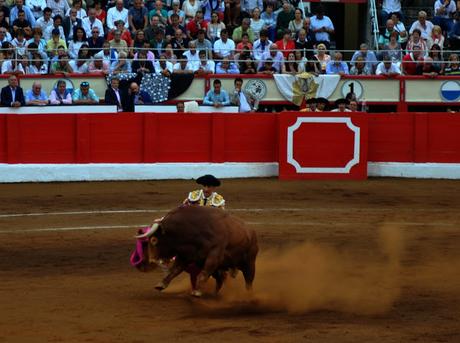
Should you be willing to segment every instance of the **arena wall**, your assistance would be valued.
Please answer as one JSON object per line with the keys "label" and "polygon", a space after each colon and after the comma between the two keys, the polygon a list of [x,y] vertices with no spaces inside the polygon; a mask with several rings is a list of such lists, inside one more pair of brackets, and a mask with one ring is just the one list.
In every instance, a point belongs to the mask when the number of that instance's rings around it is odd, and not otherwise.
{"label": "arena wall", "polygon": [[[193,178],[205,172],[212,172],[222,177],[241,177],[274,176],[278,175],[277,163],[279,159],[279,119],[283,114],[170,114],[70,114],[0,115],[0,180],[4,182],[149,179]],[[395,114],[367,114],[368,124],[368,156],[370,176],[388,176],[446,178],[460,178],[460,116],[442,113],[399,113]]]}

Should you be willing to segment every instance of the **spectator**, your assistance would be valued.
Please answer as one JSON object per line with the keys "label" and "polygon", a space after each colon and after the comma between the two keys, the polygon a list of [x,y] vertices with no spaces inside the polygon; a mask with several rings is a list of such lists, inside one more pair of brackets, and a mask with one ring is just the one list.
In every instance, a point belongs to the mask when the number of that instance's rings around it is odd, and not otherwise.
{"label": "spectator", "polygon": [[225,2],[225,11],[224,13],[226,17],[226,21],[225,22],[229,25],[236,27],[238,24],[237,22],[240,16],[241,8],[241,1],[239,0],[224,0]]}
{"label": "spectator", "polygon": [[228,58],[224,58],[222,61],[217,63],[216,66],[216,74],[239,74],[239,69],[234,62],[230,62]]}
{"label": "spectator", "polygon": [[164,55],[165,55],[167,60],[174,64],[177,60],[177,56],[175,54],[171,43],[167,43],[165,46],[165,50]]}
{"label": "spectator", "polygon": [[103,0],[94,0],[94,6],[96,13],[96,18],[100,20],[104,26],[105,28],[106,24],[106,20],[107,14],[105,10],[103,8],[102,10],[102,5],[101,1]]}
{"label": "spectator", "polygon": [[207,28],[207,38],[213,43],[219,39],[220,39],[220,35],[222,30],[226,28],[225,24],[220,21],[219,17],[217,12],[213,12],[211,16],[211,21],[208,23]]}
{"label": "spectator", "polygon": [[[163,26],[167,24],[168,20],[168,12],[167,10],[163,8],[163,2],[160,0],[156,0],[155,2],[155,6],[150,12],[149,10],[148,17],[150,23],[152,16],[157,16],[159,21]],[[177,4],[177,0],[175,3],[173,0],[173,5]]]}
{"label": "spectator", "polygon": [[398,41],[398,32],[394,32],[390,35],[390,39],[389,43],[385,45],[383,49],[386,55],[387,54],[392,60],[392,61],[399,64],[401,60],[402,56],[402,50],[401,45]]}
{"label": "spectator", "polygon": [[58,14],[61,18],[64,17],[70,7],[68,2],[66,1],[68,0],[47,0],[47,6],[52,9],[53,19]]}
{"label": "spectator", "polygon": [[295,51],[290,51],[287,57],[287,60],[283,63],[282,68],[282,73],[285,74],[295,74],[299,73],[299,64],[296,60]]}
{"label": "spectator", "polygon": [[176,112],[179,113],[184,113],[185,111],[185,106],[184,102],[181,101],[176,104]]}
{"label": "spectator", "polygon": [[[82,25],[85,31],[87,36],[90,36],[93,28],[96,27],[99,29],[99,34],[100,36],[104,36],[104,28],[102,22],[98,19],[96,17],[96,11],[94,8],[90,8],[88,12],[88,17],[82,19]],[[134,0],[137,1],[141,1],[139,0]]]}
{"label": "spectator", "polygon": [[188,38],[184,38],[184,35],[182,30],[181,29],[177,29],[174,37],[171,41],[172,46],[174,50],[175,55],[177,56],[181,55],[187,50],[189,41]]}
{"label": "spectator", "polygon": [[[121,33],[119,30],[115,30],[113,39],[109,41],[110,45],[110,49],[116,50],[118,54],[121,52],[125,52],[127,55],[129,52],[128,45],[126,41],[122,39],[121,38]],[[137,31],[140,32],[142,31]]]}
{"label": "spectator", "polygon": [[[134,59],[137,59],[138,53],[140,50],[144,50],[146,52],[147,60],[154,62],[155,60],[155,56],[151,49],[150,43],[146,42],[145,41],[143,45],[141,48],[137,49],[135,54],[134,55]],[[122,53],[121,51],[119,55]]]}
{"label": "spectator", "polygon": [[150,41],[151,49],[152,47],[155,57],[155,58],[159,58],[160,56],[161,55],[165,53],[165,47],[167,43],[165,39],[164,38],[164,32],[159,29],[155,31],[155,39]]}
{"label": "spectator", "polygon": [[335,101],[335,105],[338,107],[330,112],[351,112],[347,107],[349,104],[349,100],[342,98],[340,98]]}
{"label": "spectator", "polygon": [[448,76],[453,76],[460,75],[460,65],[459,58],[457,54],[454,53],[449,56],[447,65],[444,70],[444,74]]}
{"label": "spectator", "polygon": [[273,59],[270,57],[268,57],[265,59],[259,64],[258,73],[264,74],[268,74],[272,75],[276,73],[278,73],[278,71],[273,65]]}
{"label": "spectator", "polygon": [[42,54],[43,54],[42,57],[46,57],[46,40],[42,38],[42,31],[40,27],[36,27],[33,31],[33,38],[27,41],[27,47],[31,46],[29,45],[35,42],[36,46],[36,50]]}
{"label": "spectator", "polygon": [[[150,25],[144,30],[145,38],[149,42],[155,39],[156,38],[156,34],[158,31],[162,31],[164,35],[165,26],[159,22],[159,17],[155,15],[150,20]],[[125,31],[129,33],[128,29]]]}
{"label": "spectator", "polygon": [[358,103],[356,99],[353,99],[349,100],[349,102],[348,109],[352,112],[358,112]]}
{"label": "spectator", "polygon": [[183,53],[183,57],[185,57],[193,70],[193,71],[197,70],[200,63],[200,60],[198,52],[196,48],[196,45],[194,41],[189,43],[189,50],[187,50]]}
{"label": "spectator", "polygon": [[26,92],[25,99],[26,105],[31,106],[44,106],[49,104],[49,100],[47,95],[46,94],[42,89],[42,84],[38,81],[34,81],[32,85],[32,89],[31,89]]}
{"label": "spectator", "polygon": [[442,33],[442,30],[440,26],[436,25],[434,25],[431,35],[428,38],[427,43],[428,49],[430,49],[432,45],[437,44],[442,49],[444,46],[445,39]]}
{"label": "spectator", "polygon": [[6,5],[5,2],[5,0],[0,0],[0,11],[3,12],[4,20],[5,21],[2,21],[1,25],[9,25],[7,26],[0,26],[0,27],[4,27],[9,28],[10,7],[10,5]]}
{"label": "spectator", "polygon": [[25,38],[25,34],[23,30],[19,29],[16,34],[16,38],[14,38],[11,42],[12,47],[15,49],[15,53],[19,55],[25,55],[26,53],[26,47],[27,41]]}
{"label": "spectator", "polygon": [[117,24],[116,23],[121,20],[122,21],[125,28],[127,29],[129,28],[128,15],[128,9],[124,8],[123,0],[116,0],[115,3],[115,7],[109,8],[107,12],[107,16],[106,23],[109,30],[111,31],[115,30]]}
{"label": "spectator", "polygon": [[58,60],[52,63],[51,68],[51,74],[58,74],[63,73],[65,76],[69,73],[73,73],[73,70],[70,65],[69,62],[67,54],[62,54],[64,55],[59,56]]}
{"label": "spectator", "polygon": [[232,96],[231,103],[232,105],[237,106],[240,113],[243,113],[254,112],[253,105],[254,101],[250,96],[250,95],[243,91],[243,81],[241,78],[237,78],[234,80],[234,84],[235,88]]}
{"label": "spectator", "polygon": [[264,53],[269,53],[269,49],[273,42],[268,39],[268,31],[264,29],[260,31],[260,38],[254,42],[253,49],[253,55],[256,60],[259,61]]}
{"label": "spectator", "polygon": [[89,73],[88,64],[86,60],[82,50],[81,49],[78,53],[77,59],[74,59],[68,62],[71,68],[73,73],[84,74]]}
{"label": "spectator", "polygon": [[422,51],[424,55],[426,55],[428,50],[426,42],[421,38],[421,34],[420,30],[416,29],[412,32],[412,33],[410,38],[407,44],[406,49],[408,52],[412,51],[415,47],[419,47]]}
{"label": "spectator", "polygon": [[430,50],[429,55],[433,60],[433,64],[437,73],[439,74],[443,74],[444,72],[444,67],[445,67],[443,59],[441,47],[437,44],[433,44]]}
{"label": "spectator", "polygon": [[185,15],[185,24],[187,24],[195,17],[196,13],[202,6],[202,4],[200,0],[185,0],[182,4],[182,10],[184,11]]}
{"label": "spectator", "polygon": [[331,56],[328,54],[327,53],[326,45],[324,44],[318,44],[317,47],[317,54],[314,55],[314,56],[320,63],[321,67],[321,71],[322,73],[326,73],[326,68],[327,64],[331,61]]}
{"label": "spectator", "polygon": [[399,0],[383,0],[381,14],[381,21],[382,23],[387,21],[392,15],[393,14],[397,14],[400,19],[402,16],[401,5],[401,1]]}
{"label": "spectator", "polygon": [[283,54],[284,58],[287,58],[288,54],[293,51],[295,50],[295,42],[292,40],[291,35],[291,31],[288,29],[286,29],[283,34],[283,35],[282,39],[281,39],[275,43],[278,48]]}
{"label": "spectator", "polygon": [[228,33],[227,29],[223,29],[221,32],[221,38],[214,43],[214,58],[217,59],[222,59],[225,57],[232,58],[234,57],[235,45],[234,41],[228,38]]}
{"label": "spectator", "polygon": [[44,75],[48,74],[48,67],[47,63],[44,62],[41,55],[37,52],[33,53],[32,54],[32,61],[30,66],[29,67],[29,74],[39,74]]}
{"label": "spectator", "polygon": [[66,87],[66,82],[63,80],[59,80],[56,85],[56,86],[51,92],[49,97],[50,103],[50,104],[55,105],[68,105],[72,104],[72,91]]}
{"label": "spectator", "polygon": [[247,33],[243,33],[242,37],[242,41],[238,43],[236,47],[236,51],[237,53],[241,52],[244,48],[249,48],[247,49],[252,50],[253,46],[249,40],[249,37]]}
{"label": "spectator", "polygon": [[301,52],[300,51],[296,51],[296,60],[298,61],[299,67],[299,72],[308,72],[317,75],[321,74],[321,65],[317,59],[313,56],[309,59],[306,58],[301,56]]}
{"label": "spectator", "polygon": [[3,87],[1,90],[1,95],[0,97],[1,101],[1,105],[7,107],[19,107],[25,105],[25,101],[23,92],[22,88],[18,86],[18,80],[16,75],[10,75],[8,78],[8,86]]}
{"label": "spectator", "polygon": [[158,60],[155,64],[155,70],[156,74],[158,74],[162,75],[166,77],[170,77],[173,72],[174,67],[172,62],[168,61],[166,55],[165,56],[164,54],[160,56]]}
{"label": "spectator", "polygon": [[135,105],[144,105],[151,104],[152,102],[151,98],[148,93],[139,89],[139,85],[135,82],[132,82],[128,90],[128,95],[122,99],[123,107],[124,112],[135,112]]}
{"label": "spectator", "polygon": [[215,71],[215,63],[212,59],[208,59],[206,50],[200,50],[198,54],[199,54],[200,62],[197,69],[195,71],[196,74],[199,75],[213,74]]}
{"label": "spectator", "polygon": [[451,31],[448,34],[449,45],[452,50],[460,50],[460,12],[456,12],[455,17],[455,22],[453,26]]}
{"label": "spectator", "polygon": [[[75,33],[76,28],[81,27],[82,27],[82,20],[77,16],[78,12],[77,9],[73,8],[69,10],[69,16],[66,16],[63,21],[62,25],[64,30],[64,34],[66,38],[67,41],[73,39],[74,31]],[[88,36],[89,37],[91,33],[89,33]],[[85,34],[86,36],[86,32],[85,30]]]}
{"label": "spectator", "polygon": [[47,41],[51,39],[53,30],[59,30],[59,38],[65,41],[66,41],[65,33],[62,24],[62,19],[63,18],[58,15],[53,18],[53,26],[47,28],[43,35],[45,39]]}
{"label": "spectator", "polygon": [[69,14],[72,9],[76,11],[76,14],[77,18],[82,19],[86,17],[87,17],[87,15],[86,10],[82,8],[82,0],[73,0],[72,5],[72,7],[68,10],[67,11],[65,15],[68,16],[69,16]]}
{"label": "spectator", "polygon": [[439,75],[433,63],[433,59],[430,57],[424,57],[423,62],[418,64],[416,70],[416,75],[419,75],[428,76],[432,78],[438,75]]}
{"label": "spectator", "polygon": [[108,105],[116,105],[117,107],[118,112],[122,112],[122,96],[119,87],[120,80],[116,77],[112,77],[111,81],[111,85],[107,89],[105,92],[104,103]]}
{"label": "spectator", "polygon": [[265,28],[265,23],[263,19],[261,19],[261,11],[259,7],[255,7],[252,11],[252,15],[250,19],[250,27],[254,33],[254,40],[256,40],[260,38],[260,31]]}
{"label": "spectator", "polygon": [[248,34],[249,40],[250,43],[254,42],[254,33],[250,26],[250,19],[245,17],[242,21],[241,26],[237,27],[233,32],[232,38],[235,43],[236,44],[242,41],[242,36],[244,33]]}
{"label": "spectator", "polygon": [[155,71],[152,61],[147,60],[147,54],[145,50],[142,50],[138,52],[137,60],[133,60],[132,67],[132,71],[139,74],[152,73],[156,72]]}
{"label": "spectator", "polygon": [[394,29],[398,34],[397,41],[401,44],[403,48],[405,48],[408,38],[408,34],[405,27],[403,22],[400,21],[400,18],[399,13],[393,13],[391,16],[391,20],[393,21],[394,25]]}
{"label": "spectator", "polygon": [[[204,29],[200,29],[202,30],[199,30],[197,35],[197,39],[193,41],[198,51],[205,50],[205,51],[210,53],[212,50],[212,44],[209,40],[204,37],[206,37],[206,33]],[[191,41],[189,44],[190,47],[190,43],[193,43]]]}
{"label": "spectator", "polygon": [[254,60],[251,55],[251,51],[247,48],[244,48],[240,54],[238,54],[237,60],[239,68],[240,73],[243,74],[255,74],[257,73],[257,69]]}
{"label": "spectator", "polygon": [[322,5],[318,5],[315,16],[311,17],[311,29],[315,34],[315,38],[316,44],[324,43],[328,49],[330,45],[330,35],[335,33],[334,25],[329,17],[324,15],[324,9]]}
{"label": "spectator", "polygon": [[72,99],[73,104],[81,105],[88,104],[99,104],[99,99],[95,92],[94,91],[90,86],[89,82],[85,81],[81,83],[79,88],[75,90],[73,94]]}
{"label": "spectator", "polygon": [[60,33],[59,29],[53,29],[52,33],[52,37],[51,39],[47,41],[47,49],[48,53],[52,56],[54,56],[57,52],[58,47],[62,46],[67,52],[67,47],[66,42],[62,39],[60,37]]}
{"label": "spectator", "polygon": [[221,80],[217,79],[213,81],[213,90],[209,90],[206,95],[203,101],[203,105],[208,105],[213,106],[217,108],[230,105],[230,101],[228,93],[223,89],[221,89]]}
{"label": "spectator", "polygon": [[[116,25],[116,29],[111,31],[107,34],[107,40],[110,41],[114,39],[115,32],[118,31],[121,33],[120,39],[125,41],[126,42],[128,47],[131,48],[133,45],[133,40],[130,32],[125,27],[124,23],[120,20],[115,23]],[[144,38],[143,41],[146,41],[145,35],[144,31],[137,31],[136,36],[141,32],[144,34]]]}
{"label": "spectator", "polygon": [[13,21],[12,26],[13,30],[13,34],[17,35],[18,31],[22,31],[29,37],[30,37],[32,32],[31,23],[27,20],[26,19],[24,10],[19,10],[17,19]]}
{"label": "spectator", "polygon": [[302,10],[298,9],[297,7],[294,11],[294,19],[289,22],[288,29],[291,31],[292,35],[293,40],[297,37],[298,33],[303,27],[304,23]]}
{"label": "spectator", "polygon": [[211,20],[211,16],[214,11],[216,12],[221,20],[224,18],[225,5],[225,1],[223,0],[210,0],[206,1],[202,1],[202,2],[204,17],[208,22]]}
{"label": "spectator", "polygon": [[413,23],[409,31],[409,34],[412,34],[415,29],[416,29],[420,30],[422,39],[427,40],[431,33],[433,28],[433,23],[427,20],[426,21],[427,15],[428,14],[424,11],[419,11],[418,14],[418,20]]}
{"label": "spectator", "polygon": [[102,58],[93,58],[93,60],[89,62],[88,67],[88,72],[91,73],[99,73],[105,75],[109,74],[110,70],[110,63]]}
{"label": "spectator", "polygon": [[264,22],[264,27],[267,31],[268,33],[268,37],[271,41],[275,41],[276,39],[276,33],[277,15],[274,11],[274,8],[272,3],[267,3],[266,6],[265,11],[261,14],[261,18]]}
{"label": "spectator", "polygon": [[327,108],[329,104],[329,100],[323,97],[320,97],[316,99],[317,103],[317,112],[322,112],[327,111]]}
{"label": "spectator", "polygon": [[272,67],[277,72],[275,73],[280,73],[284,60],[283,54],[279,51],[278,52],[278,48],[276,44],[272,44],[270,47],[269,52],[263,54],[261,59],[259,63],[258,70],[260,71],[263,66],[264,66],[264,62],[262,61],[266,61],[269,60],[271,65],[270,65],[269,71]]}
{"label": "spectator", "polygon": [[208,22],[203,19],[203,12],[200,10],[198,10],[195,15],[194,19],[189,22],[186,27],[187,29],[188,38],[192,40],[197,38],[198,32],[200,29],[206,30],[208,25]]}
{"label": "spectator", "polygon": [[281,38],[285,31],[285,30],[289,28],[289,24],[295,17],[292,7],[289,2],[285,0],[282,5],[282,9],[278,14],[276,24],[277,33],[277,37]]}
{"label": "spectator", "polygon": [[456,12],[457,8],[455,1],[449,0],[436,0],[434,3],[434,10],[435,14],[433,20],[433,24],[441,27],[444,32],[450,32],[452,28],[453,24],[453,16]]}
{"label": "spectator", "polygon": [[181,4],[180,0],[173,0],[172,3],[172,8],[168,13],[167,18],[167,22],[170,24],[172,24],[172,17],[174,14],[178,16],[178,22],[179,24],[184,26],[185,24],[185,13],[180,8],[180,4]]}
{"label": "spectator", "polygon": [[354,63],[359,56],[363,57],[364,60],[366,64],[368,70],[372,72],[373,74],[378,63],[375,53],[373,51],[369,51],[368,48],[367,44],[363,43],[360,46],[360,50],[356,51],[353,55],[351,60],[351,64],[354,65]]}
{"label": "spectator", "polygon": [[145,34],[143,30],[138,30],[134,36],[134,41],[133,39],[132,45],[134,49],[134,51],[136,51],[141,48],[143,48],[145,42],[146,42],[145,38]]}
{"label": "spectator", "polygon": [[326,67],[326,74],[332,74],[345,75],[349,74],[349,69],[347,63],[343,61],[343,57],[341,53],[337,51],[334,55],[334,60],[329,62],[328,63]]}
{"label": "spectator", "polygon": [[10,9],[10,13],[9,17],[10,25],[17,19],[19,15],[19,11],[24,11],[24,18],[30,23],[30,27],[35,27],[36,20],[30,7],[25,5],[24,4],[24,0],[15,0],[15,6],[14,6]]}
{"label": "spectator", "polygon": [[376,71],[376,75],[381,75],[391,77],[397,76],[401,74],[401,71],[398,66],[394,63],[389,55],[385,54],[383,57],[383,61],[378,64]]}
{"label": "spectator", "polygon": [[0,44],[2,44],[6,42],[10,43],[10,42],[12,38],[10,34],[7,30],[7,28],[1,27],[0,28]]}
{"label": "spectator", "polygon": [[194,69],[193,67],[187,60],[184,56],[181,56],[178,62],[174,65],[173,69],[173,73],[178,74],[189,74],[194,73]]}
{"label": "spectator", "polygon": [[372,75],[373,73],[369,68],[364,57],[362,56],[358,56],[354,61],[352,68],[350,70],[350,75]]}
{"label": "spectator", "polygon": [[301,56],[308,59],[312,59],[314,55],[313,50],[314,46],[313,45],[313,41],[314,41],[312,37],[308,37],[306,31],[303,27],[300,31],[299,29],[298,37],[296,41],[295,42],[295,48],[296,50],[300,50]]}
{"label": "spectator", "polygon": [[413,47],[412,51],[407,53],[403,58],[402,63],[402,67],[401,67],[403,75],[416,75],[416,71],[417,65],[421,62],[419,61],[423,61],[423,55],[422,50],[420,46],[417,45]]}
{"label": "spectator", "polygon": [[52,10],[48,7],[46,7],[43,11],[43,16],[42,16],[36,20],[35,28],[41,28],[42,32],[46,32],[49,27],[51,31],[52,29],[53,23],[53,19],[51,18],[52,14]]}
{"label": "spectator", "polygon": [[384,48],[382,47],[389,43],[391,34],[395,31],[398,35],[399,38],[399,33],[396,32],[394,28],[394,24],[393,20],[389,19],[386,22],[386,24],[385,33],[380,35],[379,38],[378,44],[380,49]]}
{"label": "spectator", "polygon": [[138,30],[142,30],[146,29],[147,25],[148,25],[147,10],[143,5],[142,0],[134,0],[133,5],[128,12],[128,19],[130,30],[134,35]]}
{"label": "spectator", "polygon": [[80,49],[83,44],[87,45],[86,33],[84,29],[81,27],[76,27],[73,35],[73,39],[70,41],[68,51],[69,56],[73,59],[77,58]]}
{"label": "spectator", "polygon": [[91,32],[91,36],[88,40],[89,54],[91,57],[93,56],[102,50],[105,39],[99,35],[99,30],[97,27],[93,28]]}
{"label": "spectator", "polygon": [[102,48],[102,50],[97,53],[92,57],[95,58],[101,58],[108,62],[110,64],[108,65],[112,65],[118,61],[118,52],[114,49],[110,48],[110,44],[108,41],[104,41]]}
{"label": "spectator", "polygon": [[127,57],[126,53],[122,52],[120,52],[118,61],[112,64],[110,69],[111,73],[115,74],[122,73],[130,73],[132,72],[131,63],[130,61]]}

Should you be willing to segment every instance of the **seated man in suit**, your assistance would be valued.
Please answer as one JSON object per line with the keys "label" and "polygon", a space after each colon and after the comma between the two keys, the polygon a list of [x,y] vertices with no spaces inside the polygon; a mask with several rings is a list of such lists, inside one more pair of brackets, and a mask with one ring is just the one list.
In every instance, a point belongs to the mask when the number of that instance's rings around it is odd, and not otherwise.
{"label": "seated man in suit", "polygon": [[123,111],[128,112],[135,112],[135,105],[144,104],[151,104],[152,100],[150,96],[147,92],[140,90],[139,86],[136,82],[132,82],[129,87],[127,96],[123,97],[124,101],[123,106]]}
{"label": "seated man in suit", "polygon": [[120,81],[117,77],[113,77],[111,80],[111,85],[105,92],[104,102],[108,105],[116,105],[117,107],[118,112],[122,111],[122,103],[121,90],[119,89],[119,85]]}
{"label": "seated man in suit", "polygon": [[25,105],[25,101],[23,92],[22,88],[18,86],[18,80],[16,75],[10,75],[8,79],[8,86],[3,87],[1,90],[1,105],[8,107],[19,107]]}

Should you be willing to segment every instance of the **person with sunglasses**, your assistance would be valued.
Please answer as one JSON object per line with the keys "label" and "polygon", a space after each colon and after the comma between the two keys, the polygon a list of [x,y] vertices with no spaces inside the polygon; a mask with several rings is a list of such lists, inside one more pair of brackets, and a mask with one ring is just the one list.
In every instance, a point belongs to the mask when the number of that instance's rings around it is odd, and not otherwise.
{"label": "person with sunglasses", "polygon": [[75,90],[72,99],[73,104],[79,104],[77,105],[88,104],[98,104],[99,102],[99,98],[96,94],[94,90],[90,88],[90,86],[89,82],[85,81],[80,84],[80,88]]}

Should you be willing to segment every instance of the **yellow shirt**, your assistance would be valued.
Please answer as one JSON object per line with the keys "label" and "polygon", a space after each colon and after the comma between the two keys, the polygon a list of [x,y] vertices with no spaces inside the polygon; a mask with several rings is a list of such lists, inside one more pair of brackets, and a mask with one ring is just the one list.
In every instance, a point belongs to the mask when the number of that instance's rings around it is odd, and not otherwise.
{"label": "yellow shirt", "polygon": [[209,206],[216,207],[224,209],[225,205],[225,201],[223,197],[219,194],[215,192],[213,192],[210,196],[206,198],[204,194],[203,190],[197,190],[190,192],[188,196],[184,201],[184,203],[196,204],[200,206]]}

